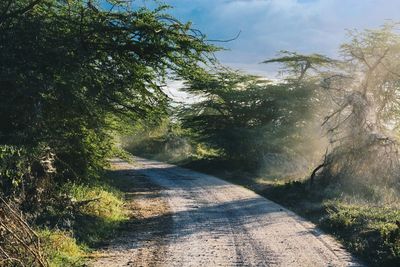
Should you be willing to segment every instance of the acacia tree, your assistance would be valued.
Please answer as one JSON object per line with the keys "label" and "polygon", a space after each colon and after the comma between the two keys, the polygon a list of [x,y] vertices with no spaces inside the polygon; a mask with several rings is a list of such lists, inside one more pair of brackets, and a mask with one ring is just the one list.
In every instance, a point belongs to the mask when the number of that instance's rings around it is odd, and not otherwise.
{"label": "acacia tree", "polygon": [[381,183],[388,186],[398,185],[400,165],[398,151],[399,147],[398,136],[399,122],[398,116],[400,109],[400,65],[399,61],[400,53],[400,37],[395,31],[394,25],[389,24],[377,30],[368,30],[361,32],[354,31],[350,32],[351,41],[341,46],[343,61],[335,71],[325,75],[322,85],[331,96],[334,107],[323,123],[327,130],[331,139],[332,149],[325,159],[323,166],[324,171],[327,177],[343,177],[361,180],[366,183]]}
{"label": "acacia tree", "polygon": [[[23,150],[39,150],[38,157],[42,158],[50,150],[54,158],[58,176],[70,179],[96,173],[102,167],[109,152],[111,139],[110,130],[114,128],[116,120],[126,118],[135,119],[164,112],[168,100],[160,87],[167,76],[186,78],[201,70],[200,63],[204,66],[214,61],[212,54],[217,48],[207,43],[204,35],[191,27],[190,23],[183,23],[169,15],[167,6],[160,6],[154,9],[141,8],[133,1],[94,1],[72,0],[65,1],[51,0],[9,0],[0,2],[0,144],[14,147],[19,154]],[[1,184],[3,188],[14,183],[6,183],[6,174],[1,172]],[[2,158],[14,158],[3,155]]]}
{"label": "acacia tree", "polygon": [[215,47],[207,43],[204,35],[191,27],[190,23],[183,23],[169,15],[166,6],[149,9],[139,7],[135,1],[47,0],[0,0],[0,209],[2,224],[0,235],[0,262],[13,266],[22,262],[30,266],[44,266],[38,250],[39,246],[26,223],[13,215],[19,214],[8,208],[5,197],[23,211],[28,211],[32,219],[47,207],[54,204],[55,200],[61,201],[64,208],[65,199],[59,199],[53,190],[64,181],[91,178],[101,170],[110,151],[112,139],[111,131],[127,125],[118,125],[118,121],[125,123],[149,116],[156,118],[164,112],[168,100],[160,86],[168,76],[186,78],[197,73],[205,65],[212,63]]}
{"label": "acacia tree", "polygon": [[341,60],[333,60],[317,55],[306,56],[293,53],[266,62],[277,62],[284,63],[290,72],[297,75],[299,83],[306,78],[312,77],[312,83],[319,86],[325,95],[325,104],[327,108],[321,124],[325,130],[330,142],[329,146],[322,163],[315,168],[311,176],[311,183],[318,172],[322,171],[322,177],[329,179],[335,178],[344,181],[358,181],[365,184],[380,182],[387,186],[398,186],[399,160],[398,150],[399,146],[398,139],[400,100],[399,88],[400,82],[400,65],[399,61],[400,51],[400,37],[395,31],[394,25],[389,24],[377,30],[355,31],[350,32],[351,41],[341,46]]}
{"label": "acacia tree", "polygon": [[316,95],[316,91],[312,90],[305,82],[299,83],[298,79],[289,79],[279,82],[272,82],[264,78],[245,74],[228,69],[223,69],[216,72],[197,79],[190,80],[187,84],[186,91],[198,96],[202,101],[190,105],[184,110],[182,118],[183,126],[192,130],[197,141],[205,143],[211,147],[222,151],[222,157],[252,169],[265,168],[267,172],[281,173],[285,172],[284,168],[290,165],[286,172],[294,172],[299,170],[296,160],[301,161],[301,167],[303,171],[312,159],[314,154],[304,146],[312,139],[304,133],[312,127],[313,115],[312,111],[318,102],[312,100]]}

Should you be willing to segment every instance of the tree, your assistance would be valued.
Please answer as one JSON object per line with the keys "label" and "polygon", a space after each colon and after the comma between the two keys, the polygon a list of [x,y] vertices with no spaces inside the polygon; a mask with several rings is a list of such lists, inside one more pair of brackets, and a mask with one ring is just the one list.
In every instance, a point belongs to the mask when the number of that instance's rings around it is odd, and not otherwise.
{"label": "tree", "polygon": [[340,66],[324,77],[323,86],[331,96],[335,104],[334,108],[325,119],[323,123],[329,133],[331,142],[331,151],[327,156],[324,163],[324,176],[348,178],[367,184],[380,184],[391,187],[399,182],[399,174],[400,166],[398,150],[399,146],[398,138],[400,102],[399,94],[400,86],[400,65],[398,61],[400,54],[400,37],[395,31],[394,24],[388,24],[377,30],[366,30],[362,32],[354,31],[349,32],[351,41],[342,45],[341,50],[343,60]]}
{"label": "tree", "polygon": [[329,138],[330,143],[322,163],[312,172],[311,183],[318,172],[328,180],[336,179],[342,182],[356,182],[360,185],[375,184],[380,183],[389,187],[395,186],[399,182],[398,175],[399,171],[398,138],[399,121],[398,116],[400,110],[399,91],[399,74],[400,36],[396,33],[394,24],[388,24],[377,30],[349,31],[351,41],[341,46],[341,60],[334,60],[318,55],[305,56],[294,53],[268,61],[284,63],[286,68],[292,69],[291,73],[297,74],[300,80],[308,79],[324,93],[325,104],[328,108],[321,123]]}
{"label": "tree", "polygon": [[133,120],[164,112],[168,99],[160,87],[167,77],[187,77],[201,71],[200,63],[204,66],[214,61],[212,54],[217,48],[206,43],[204,35],[191,27],[190,23],[183,23],[167,14],[168,6],[160,6],[152,10],[137,6],[134,1],[105,1],[11,0],[0,3],[0,144],[34,151],[38,147],[51,151],[54,156],[58,179],[80,179],[95,174],[101,169],[110,150],[112,135],[116,120]]}
{"label": "tree", "polygon": [[183,126],[192,129],[198,141],[203,142],[216,149],[222,149],[224,157],[248,167],[257,168],[266,166],[270,168],[279,161],[284,165],[290,165],[282,162],[286,160],[293,164],[293,159],[305,158],[310,161],[314,152],[307,153],[304,145],[307,138],[303,133],[312,127],[312,113],[315,102],[313,99],[315,91],[311,88],[297,82],[298,80],[286,80],[279,82],[272,82],[263,78],[245,74],[227,69],[222,69],[213,74],[197,79],[193,79],[188,82],[186,90],[197,95],[202,101],[186,107],[183,117]]}

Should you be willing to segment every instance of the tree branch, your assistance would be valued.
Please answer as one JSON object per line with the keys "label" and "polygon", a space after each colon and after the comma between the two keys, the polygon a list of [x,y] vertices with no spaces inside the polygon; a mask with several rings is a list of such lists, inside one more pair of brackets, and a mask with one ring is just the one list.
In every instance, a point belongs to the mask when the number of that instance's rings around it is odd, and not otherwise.
{"label": "tree branch", "polygon": [[10,18],[14,17],[18,15],[21,15],[31,10],[32,9],[41,2],[44,0],[36,0],[32,2],[31,3],[24,7],[7,14],[8,13],[3,14],[0,18],[0,24],[1,24],[6,20]]}

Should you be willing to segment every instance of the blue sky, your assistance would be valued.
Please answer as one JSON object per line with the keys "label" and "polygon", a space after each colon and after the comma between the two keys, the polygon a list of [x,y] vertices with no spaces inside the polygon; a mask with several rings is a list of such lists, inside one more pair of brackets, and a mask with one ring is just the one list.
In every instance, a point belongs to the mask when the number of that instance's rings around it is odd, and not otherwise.
{"label": "blue sky", "polygon": [[161,1],[174,7],[170,12],[179,19],[193,22],[193,27],[202,31],[211,39],[228,39],[234,37],[241,30],[241,34],[237,40],[227,43],[220,43],[230,51],[219,52],[217,55],[221,62],[232,67],[241,69],[245,71],[272,77],[275,73],[276,67],[259,64],[263,60],[274,57],[279,50],[286,50],[304,53],[319,53],[337,57],[338,46],[346,40],[346,29],[354,29],[377,28],[389,19],[400,22],[400,0],[166,0]]}

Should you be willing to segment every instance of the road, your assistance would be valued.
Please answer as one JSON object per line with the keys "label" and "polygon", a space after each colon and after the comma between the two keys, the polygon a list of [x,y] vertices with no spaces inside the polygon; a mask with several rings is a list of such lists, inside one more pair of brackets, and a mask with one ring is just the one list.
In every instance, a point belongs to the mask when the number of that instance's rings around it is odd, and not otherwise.
{"label": "road", "polygon": [[105,248],[99,252],[99,257],[92,262],[93,266],[267,266],[361,266],[336,240],[318,230],[315,226],[279,205],[254,193],[249,190],[214,177],[171,165],[135,157],[135,164],[129,164],[121,160],[113,160],[112,165],[122,175],[126,175],[135,180],[139,188],[134,192],[133,209],[137,212],[132,222],[121,237],[115,239]]}

